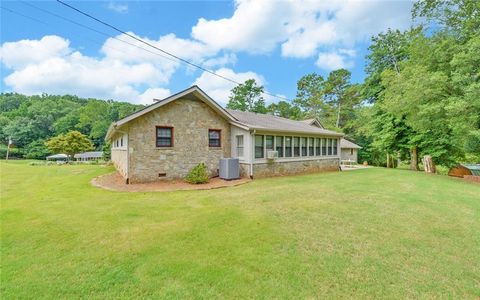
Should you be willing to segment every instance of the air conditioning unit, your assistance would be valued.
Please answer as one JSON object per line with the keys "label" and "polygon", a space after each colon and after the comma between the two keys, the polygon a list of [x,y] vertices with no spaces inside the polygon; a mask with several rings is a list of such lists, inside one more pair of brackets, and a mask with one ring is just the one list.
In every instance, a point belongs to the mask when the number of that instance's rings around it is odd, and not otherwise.
{"label": "air conditioning unit", "polygon": [[240,172],[239,159],[237,158],[222,158],[221,160],[220,158],[219,171],[219,177],[223,179],[228,180],[238,179],[240,176]]}
{"label": "air conditioning unit", "polygon": [[276,159],[277,157],[278,159],[278,151],[269,150],[268,152],[267,150],[267,159],[272,160]]}

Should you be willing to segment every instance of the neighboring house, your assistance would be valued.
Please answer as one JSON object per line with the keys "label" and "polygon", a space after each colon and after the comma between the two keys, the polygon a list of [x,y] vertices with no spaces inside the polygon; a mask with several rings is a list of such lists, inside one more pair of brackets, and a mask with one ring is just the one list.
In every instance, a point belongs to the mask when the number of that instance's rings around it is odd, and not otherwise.
{"label": "neighboring house", "polygon": [[87,152],[75,154],[74,157],[76,160],[77,161],[92,161],[101,160],[103,157],[103,152],[99,151],[94,151],[92,152]]}
{"label": "neighboring house", "polygon": [[358,162],[358,150],[362,148],[358,145],[350,141],[343,138],[342,138],[340,142],[341,154],[341,160],[344,161],[354,162]]}
{"label": "neighboring house", "polygon": [[111,160],[127,182],[134,183],[154,181],[163,178],[172,179],[185,177],[191,168],[202,162],[206,164],[211,176],[218,175],[219,159],[231,157],[239,158],[242,176],[259,177],[331,170],[338,170],[340,161],[340,140],[343,134],[324,129],[317,120],[296,121],[270,115],[258,114],[224,109],[197,86],[194,86],[153,104],[112,124],[107,133],[106,139],[112,142]]}

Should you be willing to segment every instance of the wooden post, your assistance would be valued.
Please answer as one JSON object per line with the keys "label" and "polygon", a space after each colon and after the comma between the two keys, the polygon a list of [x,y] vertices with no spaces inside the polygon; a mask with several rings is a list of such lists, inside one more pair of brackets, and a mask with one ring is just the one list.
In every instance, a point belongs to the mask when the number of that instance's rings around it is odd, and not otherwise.
{"label": "wooden post", "polygon": [[423,159],[424,169],[426,173],[436,173],[436,169],[433,161],[431,156],[429,155],[427,155],[423,157]]}
{"label": "wooden post", "polygon": [[390,168],[390,156],[388,152],[387,153],[387,163],[386,167],[389,168]]}

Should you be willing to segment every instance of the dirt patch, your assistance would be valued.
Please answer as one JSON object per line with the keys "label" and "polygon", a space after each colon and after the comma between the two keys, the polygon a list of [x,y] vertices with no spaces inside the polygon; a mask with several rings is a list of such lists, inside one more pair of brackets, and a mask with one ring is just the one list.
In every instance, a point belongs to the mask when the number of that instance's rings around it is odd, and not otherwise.
{"label": "dirt patch", "polygon": [[148,183],[130,184],[126,184],[124,178],[117,172],[104,175],[92,179],[91,184],[97,187],[113,191],[136,192],[165,191],[192,190],[206,190],[240,185],[252,181],[247,178],[242,178],[235,180],[228,181],[218,178],[212,178],[207,184],[190,184],[181,180],[167,180]]}

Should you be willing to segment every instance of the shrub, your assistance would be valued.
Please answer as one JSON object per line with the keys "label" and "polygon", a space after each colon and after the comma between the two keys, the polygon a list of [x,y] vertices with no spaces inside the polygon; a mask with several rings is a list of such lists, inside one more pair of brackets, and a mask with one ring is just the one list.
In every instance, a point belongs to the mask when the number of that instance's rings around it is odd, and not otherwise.
{"label": "shrub", "polygon": [[199,184],[206,183],[209,181],[209,177],[206,165],[203,163],[198,164],[198,165],[191,169],[186,178],[186,182],[193,184]]}

